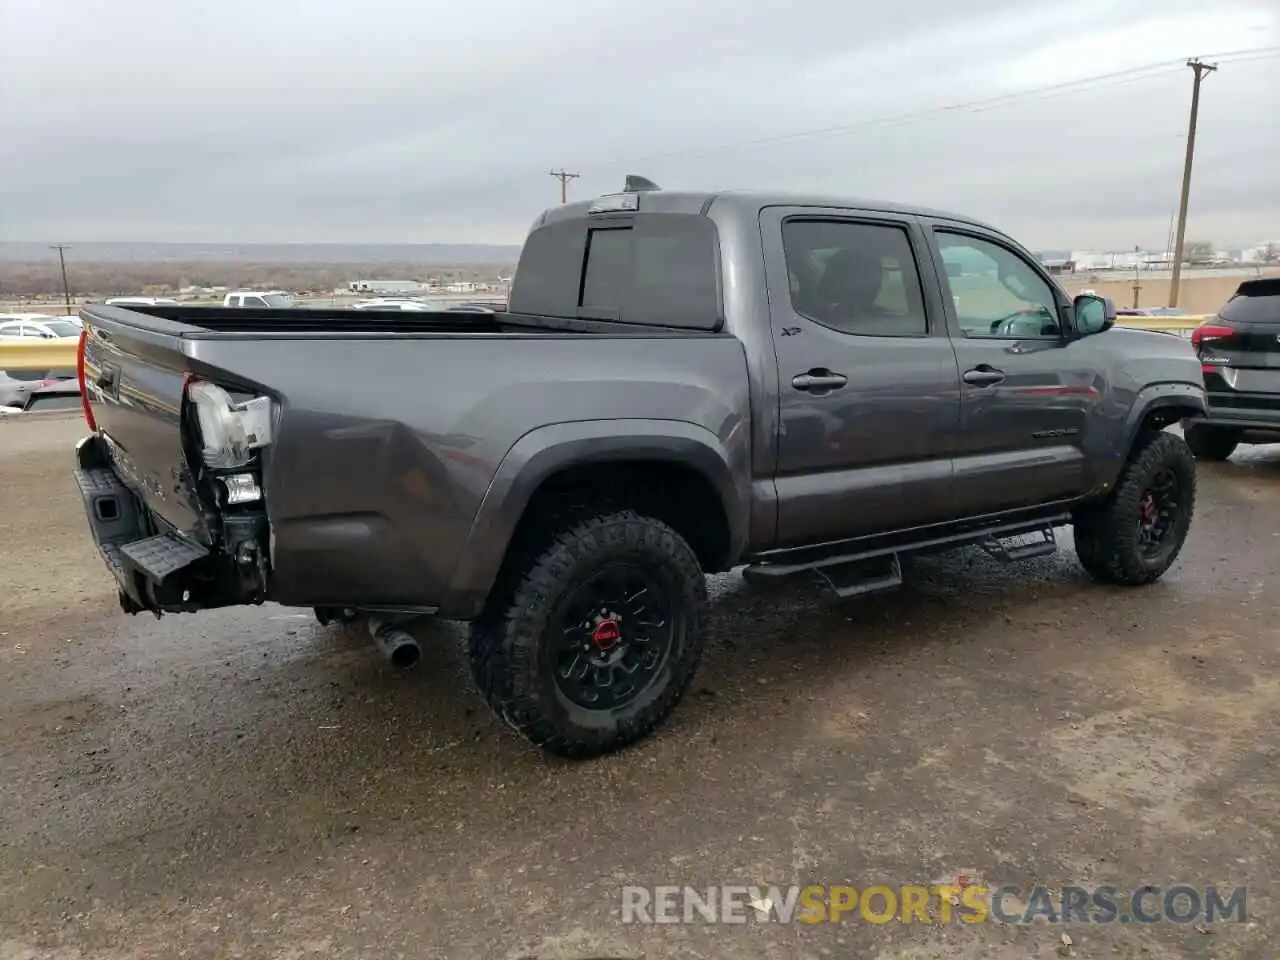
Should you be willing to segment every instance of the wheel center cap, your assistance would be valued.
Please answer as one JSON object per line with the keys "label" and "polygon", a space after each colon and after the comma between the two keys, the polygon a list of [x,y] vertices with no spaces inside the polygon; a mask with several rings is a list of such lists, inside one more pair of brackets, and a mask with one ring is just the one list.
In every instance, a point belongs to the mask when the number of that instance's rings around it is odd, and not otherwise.
{"label": "wheel center cap", "polygon": [[606,619],[601,621],[595,626],[592,636],[592,642],[602,649],[609,649],[621,639],[621,627],[616,619]]}

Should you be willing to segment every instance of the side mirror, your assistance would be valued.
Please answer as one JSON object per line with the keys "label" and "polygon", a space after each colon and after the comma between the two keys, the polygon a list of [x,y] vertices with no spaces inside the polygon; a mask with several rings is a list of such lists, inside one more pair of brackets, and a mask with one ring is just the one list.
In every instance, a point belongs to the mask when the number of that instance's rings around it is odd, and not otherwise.
{"label": "side mirror", "polygon": [[1075,297],[1073,301],[1075,322],[1075,332],[1080,336],[1087,336],[1103,332],[1113,326],[1118,315],[1112,300],[1092,294],[1082,294]]}

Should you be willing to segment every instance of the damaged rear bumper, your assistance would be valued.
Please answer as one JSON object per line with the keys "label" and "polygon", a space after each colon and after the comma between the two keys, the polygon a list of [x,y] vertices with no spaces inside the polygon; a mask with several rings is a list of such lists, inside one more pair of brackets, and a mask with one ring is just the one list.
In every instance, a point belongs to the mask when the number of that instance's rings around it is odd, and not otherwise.
{"label": "damaged rear bumper", "polygon": [[214,534],[206,544],[183,535],[147,507],[115,470],[108,444],[97,434],[82,439],[76,446],[76,477],[93,539],[105,563],[119,585],[121,607],[129,613],[191,612],[225,606],[262,603],[267,597],[270,576],[268,544],[269,530],[265,513],[216,518]]}

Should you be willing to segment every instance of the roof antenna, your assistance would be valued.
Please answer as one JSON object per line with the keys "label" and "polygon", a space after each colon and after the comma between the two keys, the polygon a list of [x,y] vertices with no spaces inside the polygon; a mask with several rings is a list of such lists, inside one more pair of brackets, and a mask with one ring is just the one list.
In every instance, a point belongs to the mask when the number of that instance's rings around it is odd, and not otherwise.
{"label": "roof antenna", "polygon": [[636,175],[627,175],[625,181],[624,188],[624,192],[633,193],[639,192],[656,191],[661,189],[656,183],[642,176]]}

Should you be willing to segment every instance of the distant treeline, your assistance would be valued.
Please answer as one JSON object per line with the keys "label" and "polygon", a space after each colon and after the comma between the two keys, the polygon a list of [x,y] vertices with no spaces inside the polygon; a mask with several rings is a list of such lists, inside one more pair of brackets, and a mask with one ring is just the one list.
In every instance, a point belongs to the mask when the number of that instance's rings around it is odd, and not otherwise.
{"label": "distant treeline", "polygon": [[[225,287],[245,289],[280,289],[296,292],[326,293],[355,280],[425,280],[493,282],[500,276],[509,276],[514,265],[501,263],[447,267],[404,264],[324,264],[221,262],[92,263],[68,262],[68,280],[73,296],[172,295],[186,287]],[[57,261],[32,263],[0,262],[0,299],[62,294],[62,281]]]}

